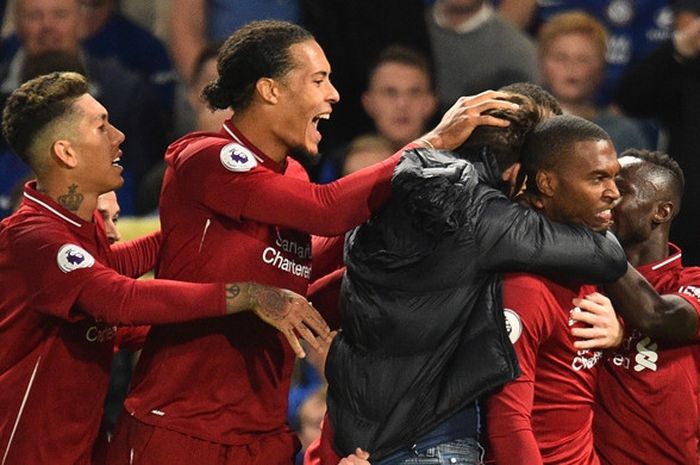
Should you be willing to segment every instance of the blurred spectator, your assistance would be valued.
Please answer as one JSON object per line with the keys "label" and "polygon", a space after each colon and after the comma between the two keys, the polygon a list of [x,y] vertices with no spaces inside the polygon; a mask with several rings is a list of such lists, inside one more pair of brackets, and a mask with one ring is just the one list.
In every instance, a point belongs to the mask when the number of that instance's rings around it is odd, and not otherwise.
{"label": "blurred spectator", "polygon": [[46,53],[63,54],[62,60],[78,63],[89,79],[91,92],[109,111],[111,121],[125,131],[129,135],[122,146],[124,153],[123,161],[126,183],[120,192],[120,200],[123,213],[132,214],[139,212],[135,203],[135,187],[144,175],[162,156],[166,145],[170,117],[149,83],[138,75],[126,69],[115,60],[95,57],[80,47],[78,32],[79,8],[78,0],[17,0],[14,13],[20,47],[12,54],[4,55],[0,65],[0,90],[2,100],[26,78],[27,60],[36,60],[30,68],[42,70],[40,74],[52,71],[51,62],[43,59]]}
{"label": "blurred spectator", "polygon": [[298,0],[258,0],[254,1],[238,0],[172,0],[170,14],[170,41],[171,51],[178,71],[183,80],[187,82],[191,80],[195,63],[198,56],[208,43],[223,41],[233,32],[250,21],[261,19],[277,19],[298,22],[299,16]]}
{"label": "blurred spectator", "polygon": [[[195,63],[192,78],[186,89],[187,101],[192,110],[193,122],[189,126],[181,128],[182,134],[193,131],[217,132],[221,130],[224,121],[232,116],[232,110],[213,110],[206,105],[201,96],[201,92],[206,85],[218,77],[216,61],[220,43],[209,45],[203,49]],[[153,213],[157,211],[162,181],[165,169],[165,162],[161,161],[148,172],[139,188],[138,197],[138,203],[145,212]]]}
{"label": "blurred spectator", "polygon": [[536,31],[555,14],[573,10],[581,10],[591,15],[601,22],[609,34],[608,38],[606,60],[608,64],[603,81],[597,96],[598,103],[602,105],[610,103],[614,87],[627,66],[642,59],[664,41],[670,38],[672,26],[672,14],[669,0],[563,0],[553,1],[519,0],[501,0],[500,10],[511,20],[524,30]]}
{"label": "blurred spectator", "polygon": [[[425,132],[427,124],[435,112],[436,103],[430,66],[426,57],[414,50],[400,45],[392,45],[382,51],[369,73],[368,87],[361,97],[361,103],[366,113],[373,121],[376,134],[389,143],[389,155]],[[349,146],[343,145],[330,152],[322,163],[318,178],[322,182],[328,182],[340,176]],[[381,154],[385,152],[382,147]]]}
{"label": "blurred spectator", "polygon": [[442,108],[448,108],[459,96],[475,94],[487,89],[494,89],[518,81],[537,82],[537,69],[536,48],[531,39],[499,15],[487,0],[437,0],[427,15],[428,29],[432,45],[438,94]]}
{"label": "blurred spectator", "polygon": [[681,2],[673,40],[668,40],[643,61],[630,68],[621,79],[616,94],[616,102],[626,113],[641,117],[656,117],[660,119],[668,132],[668,153],[679,163],[685,174],[686,182],[683,206],[671,232],[671,240],[684,250],[684,265],[700,265],[700,227],[696,219],[697,207],[700,203],[700,158],[697,153],[700,143],[700,132],[697,125],[700,120],[700,0]]}
{"label": "blurred spectator", "polygon": [[374,135],[359,136],[351,141],[348,147],[343,164],[342,176],[349,174],[388,158],[396,151],[388,140],[380,136]]}
{"label": "blurred spectator", "polygon": [[330,123],[323,128],[322,153],[327,154],[330,150],[345,144],[357,136],[374,130],[372,122],[361,106],[361,96],[368,87],[369,72],[382,50],[393,44],[399,44],[418,51],[430,59],[431,51],[424,15],[425,7],[424,0],[300,0],[301,18],[302,25],[312,32],[324,50],[332,68],[332,81],[342,98],[334,107]]}
{"label": "blurred spectator", "polygon": [[606,32],[601,23],[586,13],[576,11],[554,15],[540,29],[538,37],[540,67],[543,83],[560,103],[565,113],[583,117],[601,126],[610,136],[618,153],[630,148],[643,148],[650,149],[651,145],[641,127],[633,120],[600,107],[595,102],[596,93],[600,86],[604,74],[606,46]]}
{"label": "blurred spectator", "polygon": [[322,384],[315,392],[305,399],[299,408],[298,416],[299,422],[298,436],[301,443],[301,449],[300,454],[302,455],[310,443],[320,436],[321,432],[321,425],[327,408],[326,401],[326,396],[327,386]]}
{"label": "blurred spectator", "polygon": [[122,65],[146,78],[157,91],[165,106],[171,112],[173,105],[176,74],[164,44],[149,31],[115,10],[114,0],[79,0],[81,8],[81,19],[79,25],[79,34],[82,40],[82,45],[85,50],[97,57],[115,57]]}

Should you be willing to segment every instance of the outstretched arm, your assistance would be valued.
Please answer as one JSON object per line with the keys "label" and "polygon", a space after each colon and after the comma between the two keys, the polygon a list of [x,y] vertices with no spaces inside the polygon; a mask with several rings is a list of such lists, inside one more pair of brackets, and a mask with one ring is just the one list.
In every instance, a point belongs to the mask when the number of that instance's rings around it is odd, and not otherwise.
{"label": "outstretched arm", "polygon": [[670,294],[660,295],[649,282],[628,263],[627,272],[617,281],[605,286],[605,290],[617,312],[624,318],[626,325],[637,328],[649,336],[676,342],[687,342],[698,338],[700,303],[695,293],[696,286],[684,286],[678,294]]}
{"label": "outstretched arm", "polygon": [[[235,219],[245,218],[251,220],[290,228],[322,236],[333,236],[342,234],[365,221],[388,200],[391,194],[391,179],[396,164],[403,154],[404,149],[424,145],[444,149],[454,149],[469,137],[475,128],[481,125],[507,126],[509,122],[481,113],[498,108],[518,108],[514,103],[497,99],[508,95],[500,92],[488,91],[474,97],[461,97],[445,115],[437,127],[413,143],[400,150],[388,159],[325,185],[314,184],[305,179],[291,177],[256,168],[244,173],[231,173],[224,168],[218,156],[191,157],[180,166],[184,198],[192,198],[221,215]],[[200,189],[203,183],[207,184],[207,189]]]}

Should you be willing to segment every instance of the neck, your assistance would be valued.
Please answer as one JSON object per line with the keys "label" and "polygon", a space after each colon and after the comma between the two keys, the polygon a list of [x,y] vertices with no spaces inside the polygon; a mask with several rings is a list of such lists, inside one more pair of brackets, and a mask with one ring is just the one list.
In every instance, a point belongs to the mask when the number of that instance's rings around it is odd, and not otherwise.
{"label": "neck", "polygon": [[267,123],[271,118],[266,114],[253,108],[249,108],[243,111],[235,112],[231,120],[235,127],[244,134],[246,138],[272,160],[278,163],[282,163],[285,161],[289,148],[276,137],[274,128]]}
{"label": "neck", "polygon": [[99,194],[92,192],[87,192],[76,182],[65,180],[37,180],[37,190],[43,193],[63,207],[85,221],[91,222],[97,205],[97,198]]}
{"label": "neck", "polygon": [[668,256],[669,252],[668,247],[669,231],[665,231],[663,227],[659,226],[652,234],[649,238],[644,241],[635,244],[625,245],[624,247],[629,263],[635,267],[644,265],[662,260]]}

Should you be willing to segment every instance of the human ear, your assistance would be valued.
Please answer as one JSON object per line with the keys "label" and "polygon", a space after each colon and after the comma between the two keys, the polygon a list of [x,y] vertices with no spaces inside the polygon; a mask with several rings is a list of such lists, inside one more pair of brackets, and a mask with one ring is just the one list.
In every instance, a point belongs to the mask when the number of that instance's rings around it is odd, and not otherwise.
{"label": "human ear", "polygon": [[277,104],[279,95],[279,89],[275,80],[270,78],[259,78],[256,83],[256,90],[258,94],[262,99],[264,101],[271,104]]}
{"label": "human ear", "polygon": [[672,220],[675,214],[676,209],[674,203],[670,201],[662,201],[657,204],[653,215],[652,219],[655,223],[659,224],[668,222]]}
{"label": "human ear", "polygon": [[556,189],[556,180],[554,174],[548,171],[544,170],[538,170],[535,176],[535,184],[539,193],[547,197],[553,197]]}
{"label": "human ear", "polygon": [[70,168],[74,168],[78,165],[78,160],[76,152],[70,141],[65,139],[60,139],[53,142],[51,149],[51,154],[62,164]]}

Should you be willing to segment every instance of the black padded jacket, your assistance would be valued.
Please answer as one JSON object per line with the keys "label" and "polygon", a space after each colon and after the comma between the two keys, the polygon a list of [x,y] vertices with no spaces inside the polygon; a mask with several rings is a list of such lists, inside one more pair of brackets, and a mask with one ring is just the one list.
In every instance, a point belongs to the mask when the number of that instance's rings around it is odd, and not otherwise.
{"label": "black padded jacket", "polygon": [[455,158],[450,153],[417,148],[407,151],[395,170],[392,182],[393,198],[379,214],[347,235],[345,249],[346,272],[341,289],[342,330],[331,345],[326,368],[329,383],[328,400],[329,419],[335,432],[334,448],[342,457],[360,447],[370,452],[373,461],[412,444],[455,413],[519,375],[517,360],[506,330],[502,307],[501,272],[520,271],[573,278],[589,283],[612,282],[626,271],[626,255],[613,236],[596,233],[584,227],[557,224],[509,200],[496,186],[500,178],[493,155],[483,148],[471,162]]}

